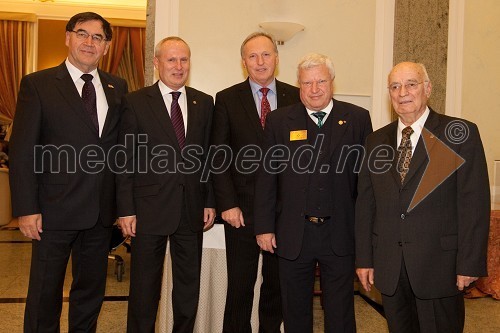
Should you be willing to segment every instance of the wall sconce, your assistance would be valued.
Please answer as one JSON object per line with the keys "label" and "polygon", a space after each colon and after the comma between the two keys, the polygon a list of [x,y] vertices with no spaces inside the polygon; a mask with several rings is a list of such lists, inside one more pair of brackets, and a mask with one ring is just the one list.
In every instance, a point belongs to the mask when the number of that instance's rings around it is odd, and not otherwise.
{"label": "wall sconce", "polygon": [[259,27],[266,31],[268,33],[272,35],[276,41],[277,45],[282,45],[300,31],[302,31],[306,28],[302,25],[297,23],[287,22],[264,22],[259,24]]}

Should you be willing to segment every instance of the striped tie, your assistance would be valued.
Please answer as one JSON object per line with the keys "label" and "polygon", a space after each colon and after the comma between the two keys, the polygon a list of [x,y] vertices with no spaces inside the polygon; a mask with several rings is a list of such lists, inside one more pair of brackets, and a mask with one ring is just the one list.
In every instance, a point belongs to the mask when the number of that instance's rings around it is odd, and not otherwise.
{"label": "striped tie", "polygon": [[178,102],[179,97],[181,92],[175,91],[171,92],[172,96],[171,113],[171,119],[176,135],[180,148],[183,149],[185,145],[185,130],[183,117],[181,109]]}

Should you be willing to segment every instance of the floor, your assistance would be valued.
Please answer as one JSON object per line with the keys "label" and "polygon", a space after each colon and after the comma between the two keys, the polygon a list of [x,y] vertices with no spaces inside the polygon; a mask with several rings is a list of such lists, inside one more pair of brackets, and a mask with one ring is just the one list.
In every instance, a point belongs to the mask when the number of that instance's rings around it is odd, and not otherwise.
{"label": "floor", "polygon": [[[6,332],[13,333],[22,332],[23,315],[29,274],[29,267],[31,251],[31,242],[27,239],[17,230],[0,230],[0,332]],[[125,261],[125,273],[122,281],[118,282],[114,273],[115,267],[114,261],[110,260],[109,264],[106,297],[99,319],[98,332],[114,333],[126,332],[127,299],[129,283],[128,269],[130,256],[124,246],[119,246],[114,253],[120,255]],[[480,299],[466,300],[466,314],[465,333],[495,333],[500,332],[500,302],[488,297]],[[381,307],[356,293],[354,297],[357,322],[357,333],[387,333],[388,331]],[[315,333],[323,332],[323,315],[320,303],[319,297],[314,298],[314,309]],[[64,294],[65,299],[61,324],[62,332],[67,332],[67,299],[70,282],[70,277],[68,276],[65,283]]]}

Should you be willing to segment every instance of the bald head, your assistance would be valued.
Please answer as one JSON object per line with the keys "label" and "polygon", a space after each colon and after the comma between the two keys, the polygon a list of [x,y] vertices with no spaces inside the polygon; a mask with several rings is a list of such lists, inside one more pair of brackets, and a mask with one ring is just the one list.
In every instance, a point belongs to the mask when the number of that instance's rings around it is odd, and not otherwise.
{"label": "bald head", "polygon": [[425,111],[427,107],[427,102],[432,90],[432,85],[430,81],[425,67],[423,64],[411,62],[402,62],[393,67],[388,77],[388,86],[392,104],[395,111],[404,124],[408,126],[414,123]]}

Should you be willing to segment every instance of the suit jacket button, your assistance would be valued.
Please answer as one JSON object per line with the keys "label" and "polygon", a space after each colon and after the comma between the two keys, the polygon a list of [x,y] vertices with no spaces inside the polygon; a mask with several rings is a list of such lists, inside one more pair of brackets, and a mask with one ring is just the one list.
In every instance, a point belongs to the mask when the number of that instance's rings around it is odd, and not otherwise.
{"label": "suit jacket button", "polygon": [[405,218],[405,214],[401,214],[400,217],[400,218],[404,220]]}
{"label": "suit jacket button", "polygon": [[402,242],[400,241],[399,240],[398,244],[401,248],[402,245]]}

